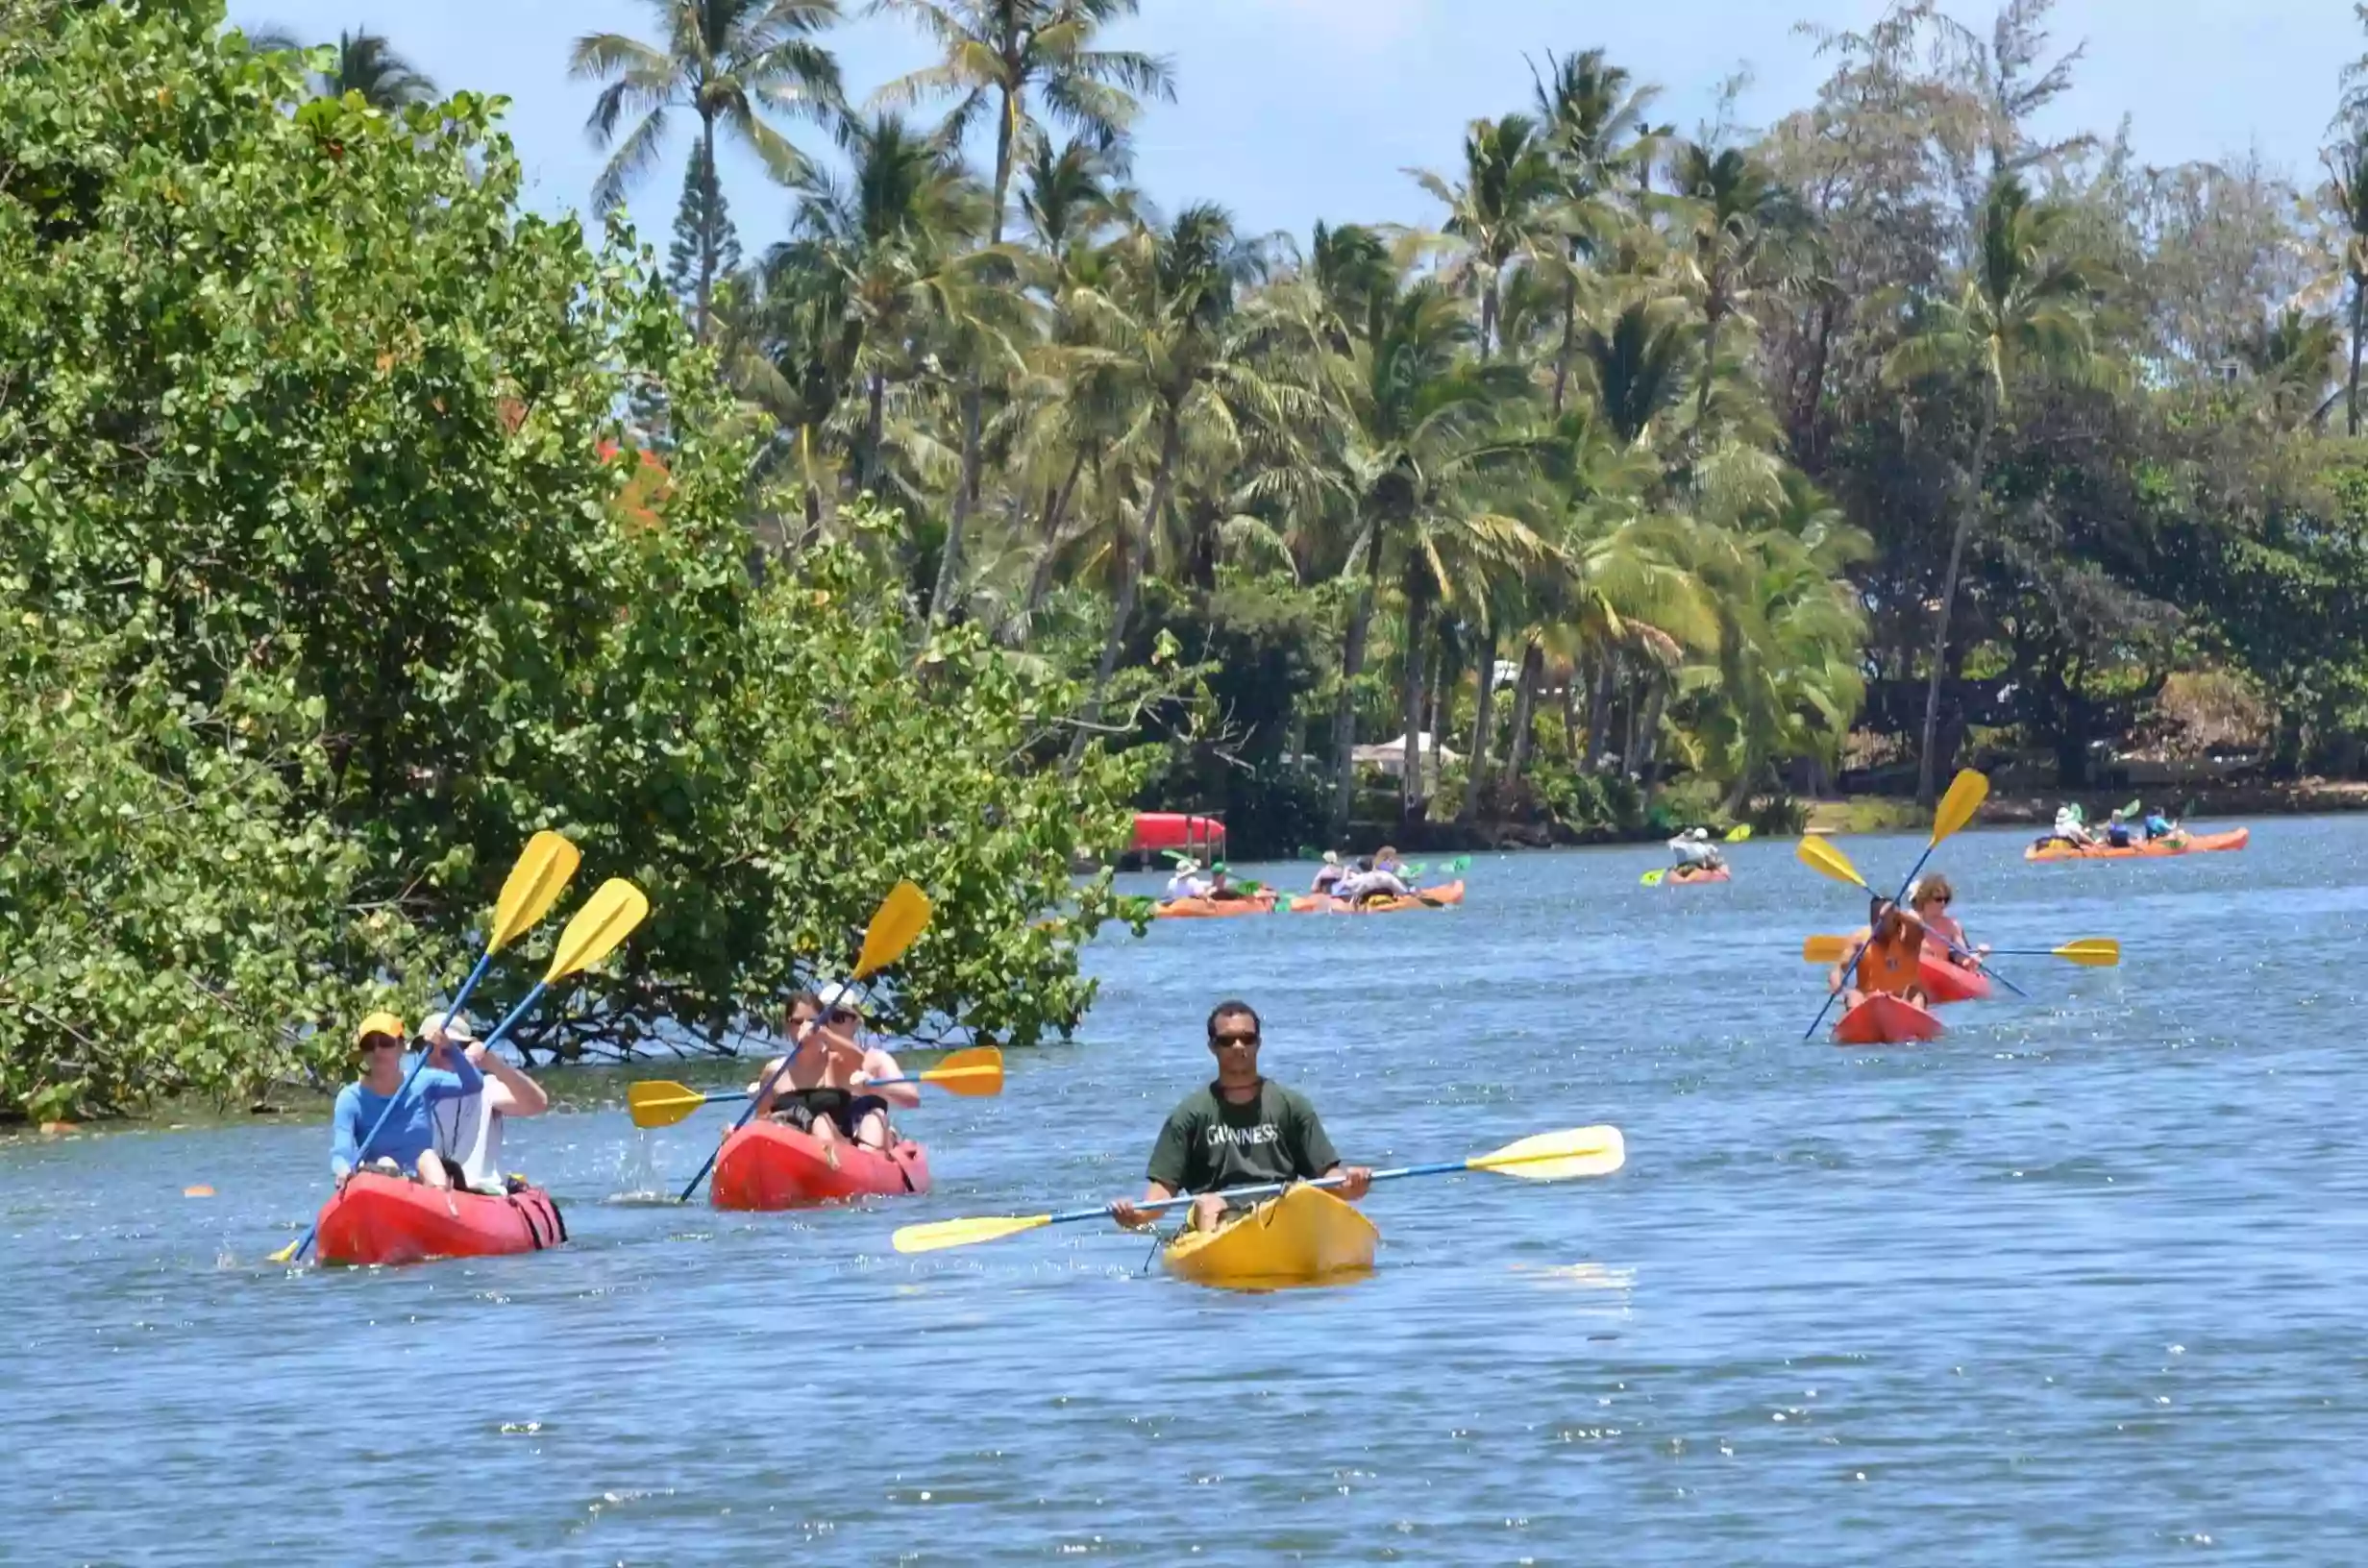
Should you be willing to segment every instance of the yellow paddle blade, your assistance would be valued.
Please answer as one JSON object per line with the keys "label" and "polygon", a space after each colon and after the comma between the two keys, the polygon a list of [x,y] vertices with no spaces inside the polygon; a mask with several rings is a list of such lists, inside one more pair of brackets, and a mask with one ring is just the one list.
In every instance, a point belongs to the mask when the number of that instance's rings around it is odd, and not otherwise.
{"label": "yellow paddle blade", "polygon": [[632,1120],[637,1127],[652,1128],[673,1125],[681,1121],[707,1103],[706,1095],[682,1084],[665,1081],[645,1081],[629,1085],[629,1107]]}
{"label": "yellow paddle blade", "polygon": [[892,1236],[893,1250],[906,1255],[975,1244],[998,1239],[1048,1225],[1053,1217],[1049,1213],[1024,1217],[975,1217],[900,1227]]}
{"label": "yellow paddle blade", "polygon": [[1467,1169],[1491,1171],[1533,1181],[1552,1181],[1610,1174],[1624,1164],[1624,1139],[1618,1129],[1608,1124],[1539,1134],[1465,1162]]}
{"label": "yellow paddle blade", "polygon": [[506,880],[496,907],[494,925],[486,947],[497,952],[541,920],[548,913],[578,869],[581,853],[570,841],[555,831],[544,830],[534,834]]}
{"label": "yellow paddle blade", "polygon": [[1974,770],[1964,770],[1956,776],[1937,807],[1929,844],[1935,846],[1966,825],[1986,799],[1990,788],[1986,776]]}
{"label": "yellow paddle blade", "polygon": [[1654,870],[1643,873],[1640,880],[1641,885],[1649,887],[1660,885],[1667,873],[1666,868]]}
{"label": "yellow paddle blade", "polygon": [[932,908],[926,895],[911,881],[900,881],[888,894],[868,926],[853,976],[858,981],[898,961],[926,926]]}
{"label": "yellow paddle blade", "polygon": [[1818,935],[1805,939],[1802,950],[1803,961],[1811,964],[1831,965],[1842,962],[1850,956],[1856,945],[1851,939],[1839,936]]}
{"label": "yellow paddle blade", "polygon": [[274,1263],[286,1263],[292,1261],[295,1254],[306,1238],[300,1237],[283,1248],[271,1254],[268,1260]]}
{"label": "yellow paddle blade", "polygon": [[1847,856],[1823,837],[1804,837],[1797,845],[1796,858],[1806,865],[1830,878],[1871,891]]}
{"label": "yellow paddle blade", "polygon": [[1725,835],[1725,842],[1734,843],[1744,842],[1752,836],[1753,829],[1750,823],[1742,823],[1729,830]]}
{"label": "yellow paddle blade", "polygon": [[2113,939],[2092,938],[2077,940],[2053,949],[2054,955],[2086,967],[2114,967],[2120,962],[2121,950],[2119,943]]}
{"label": "yellow paddle blade", "polygon": [[646,917],[650,908],[646,896],[628,880],[614,877],[603,884],[570,920],[562,934],[544,980],[546,986],[602,962]]}
{"label": "yellow paddle blade", "polygon": [[925,1082],[944,1088],[957,1095],[980,1097],[999,1095],[1003,1086],[1003,1054],[996,1047],[975,1047],[953,1053],[934,1067],[916,1075]]}

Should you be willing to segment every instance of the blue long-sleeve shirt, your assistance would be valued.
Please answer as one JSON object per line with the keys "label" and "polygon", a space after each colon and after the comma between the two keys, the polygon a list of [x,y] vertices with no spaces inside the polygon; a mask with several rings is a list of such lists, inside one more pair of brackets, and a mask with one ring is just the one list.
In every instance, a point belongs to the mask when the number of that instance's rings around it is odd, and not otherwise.
{"label": "blue long-sleeve shirt", "polygon": [[438,1101],[464,1097],[481,1091],[485,1076],[465,1055],[456,1052],[454,1069],[422,1066],[394,1096],[381,1095],[358,1082],[344,1086],[336,1098],[333,1119],[333,1175],[341,1177],[368,1157],[390,1156],[408,1173],[420,1156],[435,1145],[431,1105]]}

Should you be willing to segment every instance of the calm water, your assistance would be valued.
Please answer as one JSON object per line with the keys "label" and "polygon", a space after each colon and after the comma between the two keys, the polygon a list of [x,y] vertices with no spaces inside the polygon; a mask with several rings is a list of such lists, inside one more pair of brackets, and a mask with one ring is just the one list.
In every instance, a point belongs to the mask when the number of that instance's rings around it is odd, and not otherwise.
{"label": "calm water", "polygon": [[[724,1125],[715,1113],[644,1139],[616,1108],[515,1127],[508,1152],[566,1203],[576,1242],[560,1254],[374,1273],[269,1267],[323,1194],[325,1131],[252,1125],[0,1145],[0,1559],[12,1562],[1033,1562],[1053,1559],[1703,1563],[2356,1562],[2368,1518],[2368,1110],[2356,962],[2368,821],[2262,823],[2249,852],[2151,864],[2025,866],[2020,834],[1966,834],[1941,853],[1976,935],[2010,946],[2110,934],[2130,947],[2119,971],[2026,959],[2007,968],[2032,997],[1954,1009],[1941,1043],[1874,1054],[1800,1039],[1819,996],[1799,938],[1850,926],[1862,905],[1771,844],[1740,846],[1732,886],[1643,890],[1646,850],[1481,858],[1461,911],[1168,924],[1096,948],[1104,995],[1080,1043],[1016,1058],[1001,1100],[933,1098],[907,1123],[934,1147],[935,1195],[870,1210],[748,1217],[619,1199],[684,1182]],[[1200,1016],[1232,992],[1266,1011],[1268,1071],[1311,1092],[1345,1155],[1376,1164],[1463,1156],[1538,1130],[1610,1120],[1627,1132],[1629,1168],[1607,1181],[1541,1187],[1482,1175],[1389,1185],[1369,1202],[1386,1238],[1377,1274],[1345,1288],[1239,1297],[1147,1275],[1145,1241],[1083,1225],[909,1260],[887,1246],[899,1222],[1089,1204],[1135,1188],[1160,1115],[1206,1071]],[[1902,875],[1919,840],[1840,841],[1878,883]]]}

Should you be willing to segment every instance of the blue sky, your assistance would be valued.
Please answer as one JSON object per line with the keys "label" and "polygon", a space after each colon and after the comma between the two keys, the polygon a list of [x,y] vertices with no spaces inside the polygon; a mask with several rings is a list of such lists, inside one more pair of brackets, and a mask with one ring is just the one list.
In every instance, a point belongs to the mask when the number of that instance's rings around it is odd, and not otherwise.
{"label": "blue sky", "polygon": [[[1748,64],[1755,81],[1739,110],[1745,124],[1762,125],[1809,100],[1826,68],[1793,22],[1862,28],[1883,13],[1883,0],[1660,0],[1652,5],[1583,6],[1567,0],[1150,0],[1117,40],[1172,57],[1179,79],[1178,103],[1154,107],[1139,129],[1138,179],[1161,205],[1221,199],[1251,229],[1304,233],[1315,219],[1430,221],[1435,209],[1400,169],[1451,164],[1468,120],[1524,106],[1529,94],[1528,55],[1598,46],[1665,92],[1658,114],[1689,130],[1709,113],[1718,81]],[[2311,177],[2342,65],[2368,48],[2344,0],[2061,0],[2055,16],[2060,46],[2086,40],[2088,55],[2051,129],[2111,132],[2126,112],[2141,158],[2160,164],[2258,151],[2293,177]],[[502,92],[514,101],[506,122],[532,183],[529,200],[548,211],[581,206],[602,162],[581,130],[595,89],[565,75],[567,42],[589,30],[655,37],[648,6],[629,0],[234,0],[233,19],[329,38],[358,24],[385,33],[441,86]],[[854,21],[829,37],[855,96],[927,59],[916,37],[893,19]],[[734,217],[752,253],[780,235],[789,201],[743,158],[725,164]],[[644,237],[662,249],[681,181],[678,157],[652,173],[630,200]],[[1948,0],[1951,13],[1986,28],[1992,5]],[[811,128],[793,128],[792,136],[812,152],[823,140]]]}

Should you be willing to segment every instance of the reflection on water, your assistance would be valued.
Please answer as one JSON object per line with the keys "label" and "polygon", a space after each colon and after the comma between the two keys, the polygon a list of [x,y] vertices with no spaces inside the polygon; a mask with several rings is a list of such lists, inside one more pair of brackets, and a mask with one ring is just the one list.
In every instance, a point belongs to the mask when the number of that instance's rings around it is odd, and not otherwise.
{"label": "reflection on water", "polygon": [[[1172,922],[1096,948],[1104,995],[1083,1041],[1015,1057],[1000,1099],[933,1097],[905,1122],[932,1146],[932,1194],[792,1214],[728,1214],[672,1203],[738,1107],[637,1133],[614,1077],[571,1076],[572,1112],[510,1127],[505,1156],[566,1202],[573,1242],[555,1253],[391,1270],[284,1270],[263,1260],[302,1232],[323,1193],[325,1127],[259,1121],[0,1143],[0,1404],[15,1435],[0,1560],[80,1561],[1038,1561],[1066,1556],[1210,1561],[1952,1562],[2353,1561],[2367,1508],[2341,1459],[2368,1439],[2357,1348],[2368,1277],[2368,1096],[2356,957],[2368,822],[2263,823],[2248,852],[2154,864],[2026,866],[2020,834],[1966,835],[1940,854],[1976,938],[2022,946],[2113,935],[2128,950],[2118,970],[2019,958],[2010,972],[2032,995],[1955,1009],[1937,1044],[1868,1053],[1800,1039],[1819,997],[1800,939],[1851,922],[1857,900],[1790,862],[1788,844],[1735,845],[1733,884],[1677,892],[1638,887],[1647,850],[1478,858],[1464,908],[1367,919]],[[1091,1205],[1138,1189],[1159,1119],[1206,1069],[1200,1019],[1228,993],[1265,1013],[1268,1070],[1311,1094],[1345,1158],[1373,1165],[1468,1157],[1535,1131],[1609,1121],[1627,1134],[1628,1166],[1608,1179],[1542,1186],[1474,1174],[1378,1188],[1362,1207],[1384,1233],[1377,1269],[1356,1288],[1249,1293],[1195,1288],[1159,1270],[1147,1238],[1086,1223],[912,1258],[888,1246],[898,1224]],[[1921,839],[1850,840],[1850,857],[1878,883],[1904,872]],[[667,1065],[651,1075],[728,1082],[746,1067]]]}

